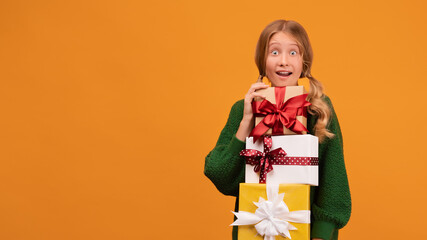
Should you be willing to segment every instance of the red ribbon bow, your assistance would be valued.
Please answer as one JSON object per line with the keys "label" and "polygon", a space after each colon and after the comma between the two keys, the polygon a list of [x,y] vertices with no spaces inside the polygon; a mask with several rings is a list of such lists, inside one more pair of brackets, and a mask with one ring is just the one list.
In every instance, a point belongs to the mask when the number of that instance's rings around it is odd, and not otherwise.
{"label": "red ribbon bow", "polygon": [[278,148],[270,152],[272,145],[272,140],[270,136],[264,136],[264,153],[253,149],[247,149],[240,151],[240,155],[246,157],[246,162],[249,164],[254,166],[254,172],[260,172],[260,178],[259,183],[266,183],[266,177],[267,173],[273,170],[272,161],[279,158],[283,159],[287,154],[282,148]]}
{"label": "red ribbon bow", "polygon": [[299,115],[306,116],[306,107],[312,104],[306,100],[308,94],[304,94],[293,97],[284,102],[283,102],[285,95],[286,87],[276,87],[275,92],[276,104],[273,104],[265,99],[261,102],[253,101],[252,106],[255,117],[264,117],[262,121],[252,130],[250,136],[253,136],[253,143],[269,129],[272,128],[272,135],[283,135],[283,126],[301,135],[303,131],[309,132],[308,131],[305,126],[295,118]]}

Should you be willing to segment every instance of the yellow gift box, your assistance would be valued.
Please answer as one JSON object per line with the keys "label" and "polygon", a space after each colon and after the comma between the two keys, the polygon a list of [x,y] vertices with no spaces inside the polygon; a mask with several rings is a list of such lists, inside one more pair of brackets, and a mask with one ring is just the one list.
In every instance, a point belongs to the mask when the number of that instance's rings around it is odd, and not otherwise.
{"label": "yellow gift box", "polygon": [[[285,193],[283,200],[289,209],[290,212],[304,210],[310,210],[310,186],[301,184],[279,184],[279,194]],[[267,200],[266,184],[250,183],[240,183],[239,208],[239,212],[242,211],[253,213],[259,208],[253,203],[258,201],[260,197]],[[291,240],[310,240],[310,223],[302,223],[288,222],[293,226],[297,228],[297,230],[290,230]],[[253,225],[238,226],[238,239],[249,240],[262,240],[265,238],[259,235]],[[278,235],[275,240],[288,239],[285,237]]]}

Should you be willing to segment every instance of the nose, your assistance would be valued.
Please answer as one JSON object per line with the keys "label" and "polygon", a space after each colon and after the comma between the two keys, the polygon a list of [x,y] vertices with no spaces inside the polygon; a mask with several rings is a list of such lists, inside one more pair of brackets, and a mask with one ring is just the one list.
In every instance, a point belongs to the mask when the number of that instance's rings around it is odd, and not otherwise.
{"label": "nose", "polygon": [[282,54],[280,61],[280,66],[287,66],[288,64],[288,59],[286,54]]}

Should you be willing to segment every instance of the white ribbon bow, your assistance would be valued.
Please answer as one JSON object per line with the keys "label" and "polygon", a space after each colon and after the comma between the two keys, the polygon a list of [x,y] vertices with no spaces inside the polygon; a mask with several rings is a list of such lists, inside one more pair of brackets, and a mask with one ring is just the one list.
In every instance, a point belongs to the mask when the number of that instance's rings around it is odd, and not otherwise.
{"label": "white ribbon bow", "polygon": [[288,222],[301,223],[310,223],[310,210],[303,210],[290,212],[286,204],[283,200],[285,193],[279,194],[279,185],[267,185],[266,188],[268,201],[267,201],[260,197],[258,202],[253,202],[258,208],[255,213],[245,212],[246,211],[233,212],[238,219],[230,225],[232,226],[245,225],[251,225],[255,224],[255,228],[260,235],[264,236],[264,240],[275,240],[275,236],[280,235],[291,239],[289,230],[296,230],[298,229]]}

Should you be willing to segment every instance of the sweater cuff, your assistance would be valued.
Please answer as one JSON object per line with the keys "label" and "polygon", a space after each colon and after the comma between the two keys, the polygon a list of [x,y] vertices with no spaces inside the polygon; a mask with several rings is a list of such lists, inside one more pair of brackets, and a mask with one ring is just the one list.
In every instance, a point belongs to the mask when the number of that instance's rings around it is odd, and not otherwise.
{"label": "sweater cuff", "polygon": [[237,139],[235,135],[234,134],[228,146],[228,148],[229,152],[233,155],[239,155],[240,151],[245,148],[246,143],[238,139]]}
{"label": "sweater cuff", "polygon": [[322,221],[315,221],[312,226],[312,229],[311,238],[318,238],[326,240],[332,239],[331,238],[335,229],[335,225],[333,223]]}

